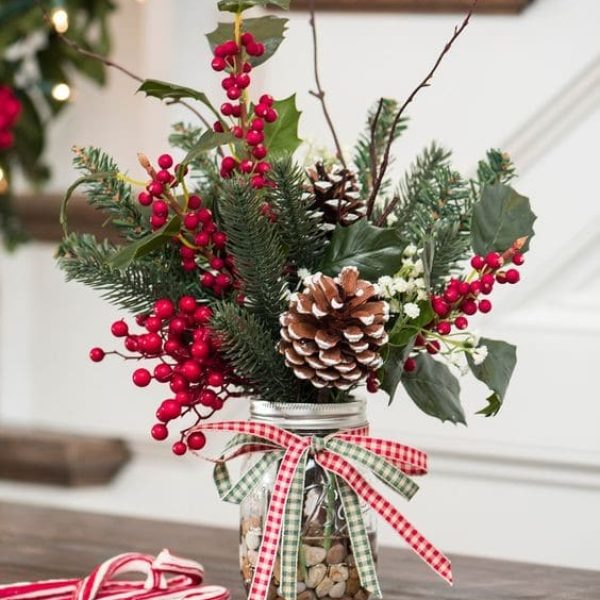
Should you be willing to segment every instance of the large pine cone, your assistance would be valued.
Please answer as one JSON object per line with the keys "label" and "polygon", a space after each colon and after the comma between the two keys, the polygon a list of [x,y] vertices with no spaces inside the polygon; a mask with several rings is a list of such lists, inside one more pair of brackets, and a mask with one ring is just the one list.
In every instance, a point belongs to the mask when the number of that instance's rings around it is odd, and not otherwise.
{"label": "large pine cone", "polygon": [[312,184],[314,199],[313,209],[321,211],[323,215],[323,222],[331,227],[339,223],[344,226],[349,226],[366,215],[366,204],[361,200],[360,188],[352,171],[342,168],[337,168],[331,171],[327,170],[322,163],[317,163],[314,168],[309,170],[308,174]]}
{"label": "large pine cone", "polygon": [[345,267],[335,279],[319,273],[313,276],[303,293],[295,294],[290,303],[288,311],[281,315],[281,336],[280,351],[284,354],[286,363],[300,379],[309,381],[317,388],[331,387],[346,390],[366,379],[369,373],[380,367],[382,363],[380,348],[389,340],[384,326],[388,318],[388,303],[379,299],[377,288],[368,281],[360,280],[358,270],[354,267]]}

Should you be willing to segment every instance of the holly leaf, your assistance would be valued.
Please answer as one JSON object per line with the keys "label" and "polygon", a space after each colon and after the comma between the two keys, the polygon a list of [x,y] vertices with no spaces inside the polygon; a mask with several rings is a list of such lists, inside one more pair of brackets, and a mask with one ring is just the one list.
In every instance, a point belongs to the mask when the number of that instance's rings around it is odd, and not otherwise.
{"label": "holly leaf", "polygon": [[257,6],[261,7],[274,6],[287,10],[289,9],[290,4],[290,0],[221,0],[218,4],[218,10],[225,12],[240,13],[245,10],[252,7]]}
{"label": "holly leaf", "polygon": [[298,133],[298,126],[301,113],[298,109],[296,103],[296,94],[293,95],[283,100],[275,101],[273,107],[278,111],[278,117],[276,121],[272,123],[266,123],[264,128],[265,140],[265,145],[273,157],[279,154],[291,154],[298,148],[301,143]]}
{"label": "holly leaf", "polygon": [[149,97],[153,97],[162,100],[170,101],[173,103],[178,102],[183,99],[194,99],[206,105],[220,120],[221,118],[218,112],[204,93],[191,88],[153,79],[146,79],[138,89],[137,92],[143,92]]}
{"label": "holly leaf", "polygon": [[375,227],[365,219],[361,219],[351,226],[347,227],[337,226],[334,232],[321,263],[320,270],[330,276],[336,276],[344,266],[354,266],[359,269],[362,278],[373,281],[384,275],[393,275],[400,269],[402,258],[402,248],[398,242],[397,236],[394,230]]}
{"label": "holly leaf", "polygon": [[428,354],[419,354],[416,358],[417,368],[412,372],[403,372],[401,379],[403,386],[408,394],[418,407],[424,412],[439,419],[443,422],[448,421],[466,424],[465,414],[460,401],[460,386],[458,380],[451,372],[448,366],[434,359]]}
{"label": "holly leaf", "polygon": [[127,269],[135,260],[150,253],[170,241],[181,229],[181,218],[175,215],[165,226],[151,234],[127,246],[113,256],[109,262],[110,266],[123,270]]}
{"label": "holly leaf", "polygon": [[[264,16],[264,17],[248,19],[244,20],[243,27],[244,31],[252,34],[256,39],[261,41],[265,46],[265,53],[259,57],[248,57],[248,61],[254,66],[258,66],[270,58],[277,50],[285,38],[285,32],[287,27],[288,19],[274,16]],[[233,27],[232,23],[219,23],[216,29],[206,36],[212,51],[217,46],[232,38],[233,34]]]}
{"label": "holly leaf", "polygon": [[182,162],[182,165],[188,164],[196,159],[203,154],[218,147],[232,143],[233,143],[238,139],[231,133],[218,133],[210,130],[203,133],[194,147],[190,149],[188,153]]}
{"label": "holly leaf", "polygon": [[470,354],[467,354],[467,361],[474,376],[487,385],[493,394],[487,398],[488,405],[476,414],[488,416],[495,416],[499,411],[503,403],[506,392],[517,362],[516,347],[503,341],[481,338],[480,345],[487,347],[488,353],[483,363],[476,365]]}
{"label": "holly leaf", "polygon": [[529,241],[534,235],[533,225],[537,217],[531,210],[529,199],[518,194],[512,187],[502,184],[493,184],[484,187],[479,201],[474,204],[471,224],[472,246],[475,253],[484,255],[492,251],[503,252],[510,248],[518,238],[528,238],[521,252],[526,252],[529,247]]}
{"label": "holly leaf", "polygon": [[387,355],[384,363],[379,373],[380,384],[380,388],[389,395],[388,405],[392,404],[398,385],[400,384],[404,370],[404,362],[413,347],[413,339],[408,344],[403,347],[399,347],[388,345],[386,349]]}
{"label": "holly leaf", "polygon": [[404,346],[410,342],[419,332],[423,327],[432,321],[435,315],[431,304],[427,299],[419,303],[420,312],[418,317],[411,319],[404,319],[400,316],[397,320],[389,334],[389,343],[393,346]]}

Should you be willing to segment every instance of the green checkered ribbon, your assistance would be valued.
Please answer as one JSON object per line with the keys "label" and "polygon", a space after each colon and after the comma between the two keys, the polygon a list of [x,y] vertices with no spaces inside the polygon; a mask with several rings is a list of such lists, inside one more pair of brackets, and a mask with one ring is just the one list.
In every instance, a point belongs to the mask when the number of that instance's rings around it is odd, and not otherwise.
{"label": "green checkered ribbon", "polygon": [[[424,475],[427,470],[427,456],[422,452],[390,441],[367,437],[364,430],[350,430],[326,436],[301,436],[272,425],[241,421],[202,424],[193,430],[213,430],[234,432],[238,434],[230,441],[221,457],[215,461],[214,478],[220,497],[229,502],[240,503],[260,484],[266,473],[276,465],[277,475],[273,488],[257,562],[249,594],[249,600],[264,600],[268,592],[278,552],[281,556],[280,595],[287,600],[295,599],[303,513],[305,475],[308,456],[312,457],[329,475],[341,500],[361,585],[377,597],[382,597],[364,517],[365,505],[370,506],[396,530],[422,559],[442,577],[451,583],[452,577],[450,561],[425,538],[377,491],[365,479],[354,464],[371,473],[406,499],[411,499],[419,488],[407,475]],[[260,453],[258,460],[234,483],[225,464],[238,456]]]}

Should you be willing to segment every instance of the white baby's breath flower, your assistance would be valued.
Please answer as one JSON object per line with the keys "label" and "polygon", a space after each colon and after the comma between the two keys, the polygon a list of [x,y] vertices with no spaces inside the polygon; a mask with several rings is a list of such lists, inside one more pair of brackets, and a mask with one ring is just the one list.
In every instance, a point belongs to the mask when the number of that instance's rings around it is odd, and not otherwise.
{"label": "white baby's breath flower", "polygon": [[416,288],[421,289],[425,289],[426,287],[425,281],[424,278],[421,277],[414,280],[414,285],[415,283]]}
{"label": "white baby's breath flower", "polygon": [[410,244],[404,249],[403,254],[406,257],[411,257],[415,255],[417,251],[417,247],[413,244]]}
{"label": "white baby's breath flower", "polygon": [[402,312],[402,308],[401,304],[399,300],[395,298],[392,298],[389,303],[390,312],[395,314],[399,314]]}
{"label": "white baby's breath flower", "polygon": [[469,333],[468,333],[465,339],[465,342],[468,346],[473,347],[477,347],[479,344],[481,336],[479,332],[480,331],[475,330]]}
{"label": "white baby's breath flower", "polygon": [[387,225],[390,226],[395,225],[393,224],[397,223],[398,219],[397,215],[392,213],[387,218]]}
{"label": "white baby's breath flower", "polygon": [[423,301],[428,299],[429,295],[426,289],[419,289],[418,288],[416,297],[417,301]]}
{"label": "white baby's breath flower", "polygon": [[312,276],[312,275],[308,269],[304,268],[299,268],[297,273],[298,277],[298,278],[304,285],[308,285]]}
{"label": "white baby's breath flower", "polygon": [[394,289],[397,294],[401,294],[405,293],[411,289],[411,283],[407,280],[401,277],[395,277],[393,280]]}
{"label": "white baby's breath flower", "polygon": [[479,365],[484,362],[488,355],[488,350],[486,346],[480,346],[474,349],[471,354],[473,361],[475,365]]}
{"label": "white baby's breath flower", "polygon": [[389,299],[394,296],[396,292],[394,284],[394,279],[389,276],[383,276],[379,278],[378,283],[379,289],[380,287],[381,295],[385,298]]}
{"label": "white baby's breath flower", "polygon": [[420,275],[424,273],[424,269],[422,259],[417,259],[419,260],[415,261],[413,271],[415,275]]}
{"label": "white baby's breath flower", "polygon": [[404,312],[409,318],[413,319],[418,317],[420,313],[420,309],[418,305],[414,303],[408,303],[404,304],[403,307]]}

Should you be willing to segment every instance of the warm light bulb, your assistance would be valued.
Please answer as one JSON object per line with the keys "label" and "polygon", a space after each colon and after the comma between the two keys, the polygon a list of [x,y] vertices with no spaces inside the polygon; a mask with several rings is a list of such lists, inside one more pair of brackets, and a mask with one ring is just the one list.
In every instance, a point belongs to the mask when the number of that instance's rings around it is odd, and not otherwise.
{"label": "warm light bulb", "polygon": [[51,16],[51,20],[53,25],[55,29],[58,33],[64,33],[68,31],[69,25],[69,19],[68,14],[66,10],[62,8],[57,8],[52,12]]}
{"label": "warm light bulb", "polygon": [[0,170],[0,194],[4,194],[8,189],[8,182],[5,176],[4,172],[1,167]]}
{"label": "warm light bulb", "polygon": [[51,94],[54,99],[60,102],[65,102],[70,98],[71,94],[71,88],[65,83],[60,83],[55,85],[52,89]]}

